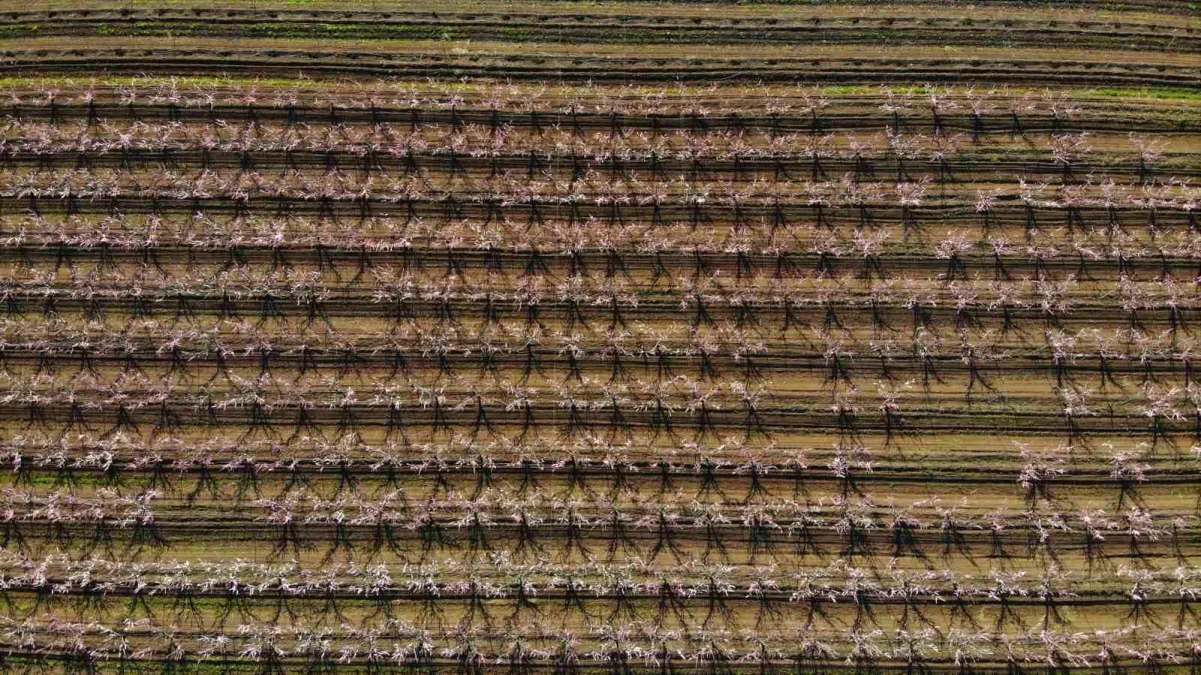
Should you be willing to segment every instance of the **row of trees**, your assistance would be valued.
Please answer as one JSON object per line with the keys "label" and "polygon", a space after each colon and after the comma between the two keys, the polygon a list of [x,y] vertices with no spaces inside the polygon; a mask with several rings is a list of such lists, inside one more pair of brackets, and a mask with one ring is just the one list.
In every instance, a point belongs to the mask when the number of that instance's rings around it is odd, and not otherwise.
{"label": "row of trees", "polygon": [[998,663],[1013,673],[1097,667],[1122,671],[1196,666],[1195,631],[1167,629],[1138,631],[1117,629],[1082,632],[1032,629],[996,640],[960,628],[941,638],[928,629],[852,630],[842,639],[795,629],[773,632],[770,637],[757,637],[757,631],[704,629],[685,634],[675,629],[621,622],[588,636],[564,629],[543,628],[531,637],[532,623],[515,623],[505,628],[432,634],[395,621],[386,629],[344,629],[333,631],[311,627],[283,628],[242,621],[229,633],[192,635],[179,627],[143,620],[117,630],[97,621],[60,622],[53,626],[12,622],[6,632],[11,654],[6,661],[34,672],[58,672],[62,667],[93,673],[103,664],[117,663],[123,667],[156,662],[165,674],[201,667],[225,674],[250,668],[268,673],[359,667],[372,674],[402,669],[426,672],[445,670],[472,675],[498,671],[523,675],[550,668],[563,673],[603,672],[618,675],[644,669],[665,672],[737,673],[750,670],[767,673],[823,672],[833,666],[850,666],[863,673],[889,672],[898,667],[927,672],[935,667],[960,672],[987,672]]}
{"label": "row of trees", "polygon": [[600,126],[616,136],[634,117],[642,128],[679,127],[702,132],[716,129],[757,130],[774,134],[787,129],[803,129],[813,133],[841,124],[860,126],[921,126],[941,135],[955,128],[969,129],[975,137],[994,130],[1017,135],[1037,130],[1059,132],[1107,116],[1104,106],[1079,104],[1061,91],[999,88],[985,90],[957,87],[879,88],[879,97],[831,97],[816,89],[769,85],[700,103],[716,88],[679,83],[669,91],[659,88],[586,84],[561,93],[540,85],[494,84],[482,87],[426,82],[419,85],[391,80],[362,85],[347,83],[334,88],[316,87],[281,89],[273,83],[267,92],[255,86],[236,85],[224,87],[150,78],[117,88],[57,87],[10,88],[0,94],[12,118],[36,117],[57,122],[76,116],[94,124],[111,117],[173,119],[282,119],[292,123],[314,120],[337,124],[347,120],[376,123],[401,119],[417,126],[430,116],[456,129],[472,121],[494,127],[521,126],[536,134],[555,126],[577,129]]}
{"label": "row of trees", "polygon": [[[764,141],[731,131],[700,135],[685,131],[655,136],[642,132],[621,135],[558,133],[529,139],[510,130],[468,125],[461,128],[406,129],[389,126],[267,126],[251,123],[238,128],[212,122],[199,127],[177,123],[85,126],[70,127],[10,122],[11,137],[0,142],[0,162],[7,171],[64,169],[83,170],[110,168],[132,174],[196,163],[201,172],[249,174],[258,172],[348,174],[363,177],[400,174],[457,185],[468,179],[531,181],[568,173],[571,182],[633,181],[637,172],[659,181],[679,176],[691,182],[725,180],[745,182],[770,174],[774,180],[821,179],[846,172],[857,182],[888,175],[896,183],[914,180],[914,173],[945,183],[962,182],[974,174],[996,175],[985,154],[969,152],[963,136],[904,133],[889,126],[881,133],[781,134]],[[1080,174],[1135,175],[1143,185],[1152,183],[1165,156],[1164,142],[1131,134],[1126,153],[1093,153],[1088,132],[1053,134],[1045,143],[1025,145],[1021,164],[1005,166],[1007,171],[1056,176],[1065,185],[1083,182]]]}

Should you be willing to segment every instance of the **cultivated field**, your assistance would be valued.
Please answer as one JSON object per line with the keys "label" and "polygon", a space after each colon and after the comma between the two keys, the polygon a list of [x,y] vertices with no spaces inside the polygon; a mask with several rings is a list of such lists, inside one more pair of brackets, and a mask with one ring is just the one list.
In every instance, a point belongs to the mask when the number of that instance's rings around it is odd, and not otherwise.
{"label": "cultivated field", "polygon": [[0,673],[265,674],[707,674],[1201,672],[1201,24],[1195,4],[1146,0],[1044,4],[529,2],[244,2],[54,0],[0,8],[0,462]]}

